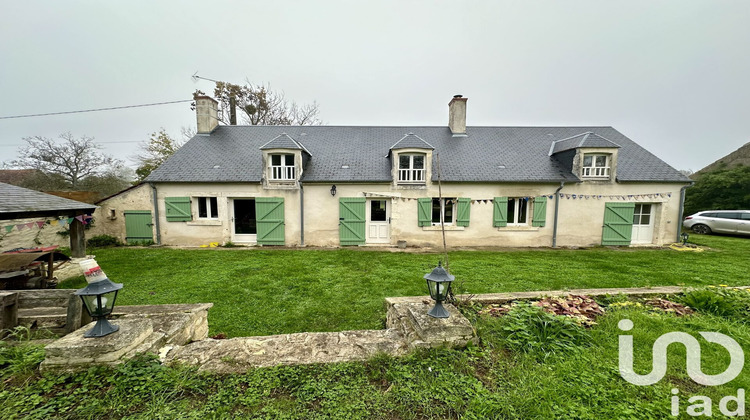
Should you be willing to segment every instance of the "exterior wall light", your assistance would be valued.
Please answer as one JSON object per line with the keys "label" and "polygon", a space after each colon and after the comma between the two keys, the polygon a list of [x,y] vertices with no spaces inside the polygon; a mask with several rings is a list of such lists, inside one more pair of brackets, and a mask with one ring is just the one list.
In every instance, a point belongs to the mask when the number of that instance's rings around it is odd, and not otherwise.
{"label": "exterior wall light", "polygon": [[429,273],[424,276],[427,281],[428,288],[431,298],[437,302],[432,309],[431,308],[427,315],[437,318],[449,318],[449,312],[442,306],[442,302],[446,300],[450,292],[451,284],[455,279],[455,276],[449,274],[442,266],[440,260],[438,266]]}
{"label": "exterior wall light", "polygon": [[89,284],[84,288],[77,290],[74,294],[80,296],[86,309],[90,316],[96,320],[95,326],[83,335],[87,338],[93,338],[102,337],[120,330],[118,326],[110,324],[106,318],[112,312],[118,292],[124,285],[115,283],[108,279],[94,259],[85,260],[80,263],[87,281]]}
{"label": "exterior wall light", "polygon": [[330,190],[331,195],[334,196],[336,195],[337,189],[336,185],[335,184],[333,185],[332,186]]}

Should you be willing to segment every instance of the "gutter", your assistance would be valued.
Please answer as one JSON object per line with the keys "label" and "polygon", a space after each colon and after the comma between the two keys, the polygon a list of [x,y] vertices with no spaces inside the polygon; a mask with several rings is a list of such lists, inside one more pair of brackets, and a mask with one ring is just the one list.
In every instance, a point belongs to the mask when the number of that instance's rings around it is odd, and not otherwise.
{"label": "gutter", "polygon": [[300,192],[300,247],[305,247],[304,238],[304,194],[303,183],[299,180]]}
{"label": "gutter", "polygon": [[557,247],[557,237],[558,225],[559,203],[559,193],[566,183],[564,181],[559,184],[561,185],[555,190],[555,207],[553,227],[552,247],[555,248]]}
{"label": "gutter", "polygon": [[680,203],[678,215],[678,227],[676,230],[676,238],[675,242],[681,242],[681,234],[684,212],[684,205],[685,195],[686,189],[694,185],[694,182],[692,182],[688,185],[684,186],[680,189]]}
{"label": "gutter", "polygon": [[156,233],[156,244],[161,245],[160,221],[159,210],[158,211],[157,191],[156,187],[153,183],[149,183],[149,185],[152,189],[152,199],[154,210],[154,222]]}

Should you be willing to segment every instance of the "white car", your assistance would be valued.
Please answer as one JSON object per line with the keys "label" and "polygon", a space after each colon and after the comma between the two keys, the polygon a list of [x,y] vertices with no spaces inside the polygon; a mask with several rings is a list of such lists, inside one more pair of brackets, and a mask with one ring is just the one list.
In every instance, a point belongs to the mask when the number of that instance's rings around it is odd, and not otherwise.
{"label": "white car", "polygon": [[683,227],[690,229],[696,233],[705,234],[718,233],[735,234],[750,235],[750,210],[711,210],[707,211],[702,211],[686,217],[683,223]]}

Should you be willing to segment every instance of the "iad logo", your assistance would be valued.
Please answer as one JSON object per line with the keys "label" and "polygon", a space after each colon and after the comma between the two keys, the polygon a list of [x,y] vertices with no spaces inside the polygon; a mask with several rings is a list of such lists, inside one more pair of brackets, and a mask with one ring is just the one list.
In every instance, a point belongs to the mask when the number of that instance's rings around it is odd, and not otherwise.
{"label": "iad logo", "polygon": [[[744,352],[738,343],[729,336],[715,332],[699,332],[706,341],[723,346],[730,353],[730,364],[724,372],[714,375],[703,374],[701,367],[701,346],[696,338],[684,332],[671,332],[662,335],[656,340],[652,348],[652,368],[650,373],[643,375],[635,373],[633,369],[633,335],[619,335],[619,373],[627,381],[635,385],[644,386],[650,385],[659,381],[665,376],[667,368],[667,349],[670,344],[679,343],[686,347],[686,363],[687,373],[694,382],[707,386],[723,385],[737,377],[742,371],[744,364]],[[721,413],[728,416],[744,416],[745,410],[744,389],[738,389],[737,397],[729,396],[722,398],[719,405]],[[712,403],[710,397],[700,396],[693,396],[687,402],[700,402],[687,407],[687,414],[693,416],[712,416]],[[633,327],[633,322],[627,318],[618,322],[618,327],[623,331],[630,331]],[[679,416],[679,399],[676,395],[671,398],[672,415]],[[727,407],[729,402],[737,403],[737,409],[733,411]],[[672,394],[678,394],[679,390],[673,389]]]}

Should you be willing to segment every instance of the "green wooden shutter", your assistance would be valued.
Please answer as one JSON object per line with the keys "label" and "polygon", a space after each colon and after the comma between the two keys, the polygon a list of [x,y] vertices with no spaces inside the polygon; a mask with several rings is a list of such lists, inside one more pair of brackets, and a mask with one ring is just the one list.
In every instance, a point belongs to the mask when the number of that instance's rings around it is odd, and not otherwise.
{"label": "green wooden shutter", "polygon": [[432,198],[418,198],[418,224],[420,227],[427,226],[431,226],[432,222],[432,217],[431,213],[432,207]]}
{"label": "green wooden shutter", "polygon": [[363,197],[343,197],[339,199],[340,204],[339,221],[340,244],[343,246],[350,245],[361,245],[365,244],[366,236],[366,199]]}
{"label": "green wooden shutter", "polygon": [[458,202],[457,206],[456,225],[461,226],[468,227],[470,222],[470,218],[471,202],[470,198],[458,198],[457,201]]}
{"label": "green wooden shutter", "polygon": [[533,211],[532,226],[539,227],[544,227],[546,219],[546,211],[547,197],[535,197],[534,200]]}
{"label": "green wooden shutter", "polygon": [[635,204],[622,202],[609,202],[605,204],[604,223],[602,237],[602,245],[630,245],[632,232],[632,227]]}
{"label": "green wooden shutter", "polygon": [[257,239],[257,244],[262,245],[285,245],[285,239],[284,197],[258,197],[255,199],[256,211]]}
{"label": "green wooden shutter", "polygon": [[493,227],[503,227],[507,226],[507,211],[508,197],[495,197],[493,200],[494,207],[493,218]]}
{"label": "green wooden shutter", "polygon": [[166,197],[165,199],[166,216],[166,220],[170,222],[183,221],[188,221],[192,220],[190,197]]}
{"label": "green wooden shutter", "polygon": [[143,211],[139,210],[124,210],[126,233],[125,241],[129,243],[147,241],[153,241],[152,219],[151,212],[147,210]]}

